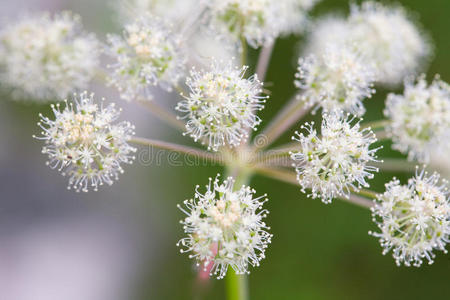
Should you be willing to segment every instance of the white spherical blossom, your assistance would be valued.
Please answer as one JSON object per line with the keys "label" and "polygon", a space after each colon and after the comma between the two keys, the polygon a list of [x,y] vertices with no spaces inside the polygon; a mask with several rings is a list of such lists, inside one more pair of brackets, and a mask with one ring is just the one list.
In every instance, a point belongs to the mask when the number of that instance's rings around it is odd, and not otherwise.
{"label": "white spherical blossom", "polygon": [[51,168],[58,169],[65,176],[70,176],[68,189],[73,188],[77,191],[87,192],[90,188],[97,190],[99,186],[105,183],[111,185],[118,177],[119,173],[123,173],[122,163],[130,164],[135,159],[131,154],[137,150],[130,146],[127,142],[133,134],[134,127],[128,122],[115,122],[120,113],[112,103],[105,107],[102,102],[98,105],[93,98],[93,94],[89,95],[85,92],[74,99],[74,103],[65,103],[65,107],[61,110],[61,104],[51,105],[54,115],[54,121],[41,115],[41,121],[37,124],[42,128],[41,137],[34,137],[46,141],[42,153],[47,154],[49,158],[48,164]]}
{"label": "white spherical blossom", "polygon": [[330,203],[333,198],[337,197],[348,196],[352,190],[357,190],[361,187],[369,187],[366,180],[374,177],[373,173],[379,170],[369,164],[376,161],[375,152],[382,147],[369,149],[372,143],[376,142],[375,134],[367,128],[361,130],[358,122],[352,124],[354,119],[333,113],[334,114],[324,114],[320,136],[314,128],[314,122],[307,123],[300,128],[306,129],[306,135],[296,132],[292,139],[300,143],[298,152],[291,152],[291,158],[297,174],[297,179],[301,186],[304,193],[306,189],[311,189],[310,197],[315,198],[321,198],[324,203]]}
{"label": "white spherical blossom", "polygon": [[413,22],[408,18],[408,14],[400,7],[383,6],[380,2],[366,1],[361,6],[353,5],[350,16],[345,20],[334,18],[326,18],[315,26],[311,35],[307,52],[321,53],[327,44],[343,45],[356,44],[368,63],[372,64],[376,67],[377,82],[388,86],[396,85],[402,82],[405,76],[416,73],[421,66],[425,58],[430,54],[431,50],[428,41]]}
{"label": "white spherical blossom", "polygon": [[249,273],[248,265],[257,266],[264,257],[265,250],[270,242],[272,235],[267,232],[268,228],[263,220],[269,212],[261,207],[267,200],[265,195],[254,198],[255,191],[248,186],[234,187],[235,181],[230,177],[220,183],[218,175],[214,181],[210,178],[209,183],[206,187],[206,192],[202,194],[197,185],[194,199],[184,201],[184,207],[178,206],[187,216],[181,223],[187,236],[179,241],[176,245],[184,248],[181,252],[190,252],[190,258],[194,258],[198,265],[203,264],[206,271],[211,262],[213,264],[209,275],[216,275],[219,279],[225,276],[229,266],[233,268],[237,274]]}
{"label": "white spherical blossom", "polygon": [[226,36],[230,35],[239,40],[241,33],[250,45],[255,48],[271,43],[275,39],[280,35],[282,26],[282,19],[279,19],[282,5],[280,1],[266,0],[216,0],[211,2],[209,6],[210,22],[213,29],[224,34]]}
{"label": "white spherical blossom", "polygon": [[24,17],[2,29],[0,33],[0,81],[12,90],[15,98],[26,98],[49,101],[63,98],[76,90],[85,89],[95,74],[99,55],[99,43],[93,35],[83,33],[79,16],[66,12],[51,16],[46,13]]}
{"label": "white spherical blossom", "polygon": [[405,89],[403,95],[389,94],[386,103],[385,116],[391,121],[386,129],[393,142],[393,148],[407,154],[410,160],[416,159],[422,162],[428,162],[432,152],[438,149],[447,149],[450,145],[450,86],[446,83],[436,77],[432,83],[428,85],[424,76],[420,76],[416,83],[410,79],[405,82]]}
{"label": "white spherical blossom", "polygon": [[190,135],[195,141],[199,140],[208,145],[208,149],[217,151],[219,147],[227,145],[231,147],[238,145],[247,138],[249,129],[254,129],[262,122],[256,114],[257,111],[263,109],[266,97],[260,95],[262,91],[262,84],[255,75],[245,79],[244,75],[248,67],[233,67],[231,62],[227,64],[214,61],[208,71],[198,71],[193,68],[186,82],[190,89],[190,94],[182,101],[178,103],[176,110],[186,114],[181,118],[186,120],[186,134]]}
{"label": "white spherical blossom", "polygon": [[422,171],[409,180],[407,185],[401,185],[399,180],[395,179],[386,184],[386,192],[378,196],[378,199],[372,209],[372,215],[381,232],[368,232],[372,235],[380,239],[380,244],[384,248],[383,255],[392,250],[393,256],[398,266],[402,264],[408,266],[412,265],[419,267],[425,258],[431,264],[435,255],[432,250],[440,250],[446,253],[445,246],[449,242],[450,228],[450,203],[448,197],[447,181],[439,181],[440,175],[436,173],[429,176],[426,172]]}
{"label": "white spherical blossom", "polygon": [[295,83],[297,87],[301,89],[300,100],[305,102],[309,105],[315,105],[317,109],[321,107],[325,112],[330,111],[345,111],[360,116],[366,112],[362,102],[363,98],[370,97],[375,92],[373,88],[374,75],[374,71],[361,57],[357,51],[349,47],[339,48],[329,46],[327,50],[324,54],[318,56],[312,55],[306,58],[299,58],[298,70]]}
{"label": "white spherical blossom", "polygon": [[181,37],[171,32],[169,25],[165,24],[159,19],[150,16],[140,18],[135,22],[126,26],[123,37],[112,35],[108,35],[109,46],[107,51],[113,58],[115,62],[108,66],[112,71],[110,81],[119,91],[122,98],[128,101],[134,100],[140,97],[147,99],[152,99],[150,89],[155,86],[159,86],[167,91],[171,91],[178,83],[183,74],[185,59],[184,54],[181,50]]}
{"label": "white spherical blossom", "polygon": [[347,47],[349,43],[351,32],[350,27],[348,24],[347,19],[332,15],[328,15],[317,19],[319,20],[314,21],[306,41],[303,51],[305,55],[323,55],[329,45],[334,45],[337,47]]}

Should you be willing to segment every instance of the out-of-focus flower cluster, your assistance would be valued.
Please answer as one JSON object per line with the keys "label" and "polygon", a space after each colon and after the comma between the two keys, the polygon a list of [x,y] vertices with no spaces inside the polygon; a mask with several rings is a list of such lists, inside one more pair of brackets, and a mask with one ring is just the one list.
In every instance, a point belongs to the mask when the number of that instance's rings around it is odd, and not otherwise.
{"label": "out-of-focus flower cluster", "polygon": [[180,46],[181,38],[171,32],[168,25],[158,18],[148,15],[125,27],[124,37],[113,35],[108,36],[109,44],[106,51],[113,57],[114,63],[108,66],[113,70],[110,81],[119,90],[121,97],[128,101],[133,100],[139,97],[146,97],[143,99],[152,99],[150,87],[157,85],[170,92],[173,87],[178,85],[178,82],[183,75],[185,59]]}
{"label": "out-of-focus flower cluster", "polygon": [[415,82],[411,80],[406,81],[404,95],[389,94],[386,103],[385,115],[390,121],[387,130],[393,141],[393,148],[407,154],[409,159],[416,159],[422,162],[428,162],[432,153],[437,150],[444,150],[450,148],[450,86],[446,83],[436,77],[432,83],[428,85],[423,75]]}
{"label": "out-of-focus flower cluster", "polygon": [[287,0],[283,1],[265,0],[214,0],[209,5],[209,21],[212,29],[227,36],[232,36],[236,41],[244,37],[251,46],[255,48],[272,43],[278,36],[294,33],[298,33],[303,31],[305,26],[306,14],[314,5],[318,1],[310,0]]}
{"label": "out-of-focus flower cluster", "polygon": [[320,106],[324,112],[337,111],[345,111],[360,116],[366,112],[362,100],[367,97],[370,97],[376,91],[372,88],[374,79],[374,69],[363,60],[358,52],[354,49],[356,45],[352,48],[349,47],[345,48],[328,47],[327,51],[318,57],[312,55],[306,58],[300,58],[295,84],[302,92],[299,96],[300,100],[305,102],[309,105],[315,105],[317,110]]}
{"label": "out-of-focus flower cluster", "polygon": [[80,17],[67,12],[63,12],[52,16],[46,13],[28,16],[24,17],[2,29],[0,33],[0,78],[2,83],[12,89],[16,98],[29,98],[39,100],[57,100],[68,96],[71,92],[87,88],[88,84],[95,74],[98,64],[99,50],[99,43],[93,35],[83,33],[81,28]]}
{"label": "out-of-focus flower cluster", "polygon": [[401,83],[407,75],[415,74],[423,64],[425,59],[429,56],[431,49],[428,39],[411,19],[402,7],[386,6],[374,1],[366,1],[361,6],[353,5],[350,16],[346,19],[331,17],[326,17],[318,21],[314,26],[305,52],[318,54],[323,52],[328,44],[332,44],[338,47],[344,47],[350,44],[356,44],[361,54],[363,54],[366,62],[375,66],[376,76],[376,81],[381,84],[392,86]]}

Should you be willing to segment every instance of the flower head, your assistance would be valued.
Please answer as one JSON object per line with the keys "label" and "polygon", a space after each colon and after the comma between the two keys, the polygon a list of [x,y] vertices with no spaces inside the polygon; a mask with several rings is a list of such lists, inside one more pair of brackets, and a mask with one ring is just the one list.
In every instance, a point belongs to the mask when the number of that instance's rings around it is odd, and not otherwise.
{"label": "flower head", "polygon": [[233,67],[231,62],[228,64],[213,62],[209,71],[203,71],[199,72],[193,68],[186,82],[190,89],[190,94],[182,101],[178,103],[176,109],[186,114],[182,119],[187,119],[186,128],[186,133],[196,140],[208,143],[208,148],[217,151],[219,147],[226,145],[233,146],[239,145],[248,135],[248,129],[254,129],[261,121],[256,115],[256,111],[263,109],[266,97],[260,95],[262,91],[262,84],[255,75],[248,78],[243,78],[248,67],[245,66],[241,68]]}
{"label": "flower head", "polygon": [[7,26],[0,33],[0,79],[6,86],[11,87],[16,98],[29,98],[39,100],[52,100],[64,98],[73,91],[86,88],[95,73],[98,62],[99,53],[98,48],[99,44],[95,37],[82,32],[79,16],[66,12],[51,16],[45,13],[39,15],[29,16]]}
{"label": "flower head", "polygon": [[217,0],[211,2],[209,9],[211,25],[215,30],[222,33],[226,36],[231,36],[238,40],[242,34],[250,45],[255,48],[270,43],[279,35],[281,31],[279,15],[281,7],[280,1],[266,0]]}
{"label": "flower head", "polygon": [[308,52],[321,53],[327,44],[343,45],[357,44],[367,63],[374,64],[376,72],[376,79],[379,83],[392,86],[401,83],[406,76],[417,72],[425,58],[429,56],[431,49],[427,39],[410,19],[403,8],[386,6],[374,1],[366,1],[361,6],[353,5],[350,16],[345,20],[326,18],[314,27],[308,47]]}
{"label": "flower head", "polygon": [[184,54],[181,50],[180,45],[181,38],[170,31],[168,25],[163,23],[160,19],[149,16],[140,18],[135,22],[126,26],[123,37],[113,35],[107,36],[110,44],[107,50],[116,62],[109,66],[112,70],[111,83],[116,86],[120,93],[122,98],[129,101],[135,99],[139,96],[143,96],[151,99],[150,88],[157,85],[170,92],[173,87],[177,85],[183,74],[185,61]]}
{"label": "flower head", "polygon": [[377,172],[378,168],[368,165],[376,160],[375,152],[380,148],[370,149],[371,144],[377,141],[373,132],[367,128],[361,130],[358,122],[352,125],[354,118],[340,116],[340,114],[323,114],[323,119],[320,137],[313,127],[314,123],[307,123],[300,128],[307,130],[307,135],[296,132],[296,136],[291,138],[300,143],[299,151],[290,154],[297,174],[297,179],[305,193],[305,189],[311,189],[311,198],[321,198],[324,203],[330,203],[333,198],[340,196],[347,196],[352,189],[357,190],[361,187],[368,187],[367,179],[373,178],[373,172]]}
{"label": "flower head", "polygon": [[405,81],[405,89],[403,95],[389,94],[386,103],[385,115],[390,121],[387,130],[393,141],[393,148],[408,154],[409,160],[416,159],[423,162],[428,162],[431,153],[437,149],[445,149],[450,146],[450,86],[441,80],[437,76],[429,86],[422,75],[415,84],[412,80]]}
{"label": "flower head", "polygon": [[306,102],[310,105],[316,105],[316,109],[322,107],[324,111],[345,111],[360,116],[364,114],[365,110],[362,101],[364,98],[369,97],[375,92],[373,88],[374,74],[373,69],[365,63],[365,62],[357,52],[349,47],[339,48],[329,46],[326,52],[319,57],[312,55],[307,58],[300,58],[295,84],[299,88],[303,91],[300,97],[301,100]]}
{"label": "flower head", "polygon": [[398,265],[404,264],[408,267],[412,264],[418,268],[426,258],[431,265],[435,256],[432,251],[436,249],[446,252],[445,245],[449,242],[450,228],[450,203],[448,197],[447,181],[440,181],[440,175],[435,173],[430,176],[422,170],[409,180],[407,185],[401,185],[399,180],[395,179],[386,184],[386,192],[378,196],[372,211],[373,218],[381,232],[368,232],[372,235],[380,239],[380,244],[384,248],[383,255],[392,250],[394,259]]}
{"label": "flower head", "polygon": [[198,264],[203,263],[205,269],[213,262],[210,274],[215,275],[220,279],[225,276],[229,265],[239,274],[249,273],[248,265],[257,266],[264,257],[264,252],[271,240],[272,235],[267,232],[269,228],[263,221],[269,211],[261,210],[263,203],[267,201],[266,195],[254,198],[255,191],[246,185],[239,188],[234,187],[235,181],[230,177],[220,183],[218,174],[214,181],[210,178],[204,194],[199,191],[197,185],[194,199],[184,201],[184,207],[178,206],[187,216],[181,223],[187,236],[179,241],[177,245],[185,248],[181,252],[190,252],[190,258],[195,258]]}
{"label": "flower head", "polygon": [[73,188],[77,191],[87,192],[91,187],[95,190],[104,183],[111,185],[118,177],[119,173],[124,173],[120,163],[130,164],[135,159],[131,154],[137,150],[127,143],[133,133],[134,126],[127,122],[115,122],[121,112],[115,108],[114,103],[104,107],[103,102],[99,105],[94,102],[93,95],[85,92],[74,99],[74,103],[65,103],[65,107],[61,110],[60,104],[51,105],[55,118],[52,120],[41,115],[41,121],[37,124],[42,128],[41,137],[34,137],[46,141],[42,153],[47,154],[49,158],[48,165],[61,171],[64,176],[69,175],[69,189]]}

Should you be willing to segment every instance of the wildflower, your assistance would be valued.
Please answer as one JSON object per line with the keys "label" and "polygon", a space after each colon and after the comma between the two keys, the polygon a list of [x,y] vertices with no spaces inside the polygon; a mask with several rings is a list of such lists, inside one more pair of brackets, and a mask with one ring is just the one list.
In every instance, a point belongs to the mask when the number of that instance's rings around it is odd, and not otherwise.
{"label": "wildflower", "polygon": [[99,60],[98,42],[93,35],[83,33],[79,16],[66,12],[51,16],[46,13],[26,17],[8,25],[0,33],[0,79],[7,86],[11,88],[15,98],[28,98],[47,101],[64,98],[73,91],[86,88],[95,73]]}
{"label": "wildflower", "polygon": [[392,86],[402,82],[405,76],[416,73],[421,66],[425,58],[429,56],[431,49],[427,39],[410,19],[403,8],[385,6],[377,2],[367,1],[360,6],[352,5],[350,16],[346,20],[327,18],[317,24],[310,38],[308,51],[319,54],[326,45],[330,43],[340,47],[350,44],[357,44],[367,63],[375,65],[376,81],[381,84]]}
{"label": "wildflower", "polygon": [[364,114],[365,110],[362,101],[364,98],[369,97],[375,92],[373,88],[374,73],[372,68],[366,64],[359,54],[351,48],[339,48],[329,46],[326,52],[319,57],[312,55],[306,58],[300,58],[295,83],[297,87],[303,90],[300,99],[311,105],[316,105],[316,109],[322,107],[325,112],[330,111],[345,111],[360,116]]}
{"label": "wildflower", "polygon": [[134,127],[128,122],[115,123],[120,113],[112,103],[104,107],[103,102],[99,105],[95,103],[93,95],[84,92],[74,99],[74,103],[65,103],[65,107],[61,110],[60,103],[51,106],[56,119],[52,120],[41,115],[41,120],[38,124],[42,129],[42,136],[34,138],[46,141],[42,153],[47,154],[49,158],[48,164],[51,168],[60,170],[64,176],[70,176],[68,189],[73,188],[77,191],[87,192],[91,187],[95,190],[105,183],[111,185],[118,177],[119,173],[124,173],[120,163],[131,164],[134,158],[131,154],[137,150],[130,146],[127,142],[133,134]]}
{"label": "wildflower", "polygon": [[262,84],[255,75],[248,78],[243,78],[248,67],[244,66],[240,68],[232,66],[232,61],[228,64],[214,61],[209,71],[203,71],[199,72],[193,67],[186,82],[190,89],[190,94],[182,101],[178,103],[176,109],[186,115],[181,119],[186,119],[186,134],[190,135],[195,141],[199,140],[208,144],[208,148],[217,151],[219,147],[226,145],[235,146],[239,144],[248,137],[248,129],[255,129],[261,121],[256,115],[256,110],[262,110],[266,97],[260,95],[262,91]]}
{"label": "wildflower", "polygon": [[254,198],[255,191],[248,186],[236,187],[234,179],[230,176],[220,184],[218,174],[214,181],[210,178],[204,194],[199,191],[199,186],[196,187],[194,199],[184,201],[184,207],[177,205],[187,216],[181,223],[187,236],[179,241],[176,245],[185,248],[180,250],[182,253],[187,252],[191,253],[189,257],[195,259],[199,266],[201,262],[206,270],[212,261],[213,265],[210,271],[210,275],[216,275],[219,280],[226,275],[228,267],[231,266],[237,274],[249,273],[248,266],[259,266],[260,261],[265,257],[264,253],[273,236],[265,230],[271,229],[262,221],[269,212],[261,207],[267,200],[265,195]]}
{"label": "wildflower", "polygon": [[139,96],[143,96],[147,98],[151,98],[150,88],[157,85],[170,92],[178,83],[183,74],[185,59],[180,47],[181,39],[178,35],[172,33],[169,28],[169,25],[164,24],[160,19],[150,16],[140,18],[135,22],[126,26],[124,36],[108,35],[109,46],[107,50],[108,53],[116,62],[108,67],[112,70],[112,75],[110,81],[120,92],[122,98],[129,101],[135,99]]}
{"label": "wildflower", "polygon": [[333,198],[340,196],[348,196],[351,190],[369,186],[366,180],[374,177],[373,172],[378,172],[377,168],[369,165],[368,163],[377,161],[375,153],[379,148],[369,149],[376,140],[375,134],[367,128],[361,130],[358,122],[352,125],[354,118],[344,117],[337,113],[324,114],[320,137],[314,128],[314,122],[307,123],[300,128],[307,130],[307,135],[296,132],[292,139],[301,143],[299,151],[291,153],[291,158],[297,174],[297,179],[305,193],[305,189],[311,189],[310,198],[321,198],[324,203],[330,203]]}
{"label": "wildflower", "polygon": [[386,191],[378,197],[372,210],[373,218],[381,232],[368,232],[372,235],[380,239],[380,244],[384,248],[383,255],[392,250],[393,256],[397,265],[415,266],[419,267],[425,258],[431,264],[435,255],[432,250],[440,250],[446,253],[445,246],[449,241],[450,227],[450,209],[448,196],[447,181],[440,181],[440,174],[434,173],[430,176],[422,170],[409,180],[407,185],[403,185],[395,178],[390,182],[386,184]]}
{"label": "wildflower", "polygon": [[386,129],[393,142],[393,148],[403,153],[407,153],[410,160],[416,159],[422,162],[428,162],[432,151],[439,149],[445,149],[450,146],[449,140],[450,136],[450,86],[444,82],[437,75],[432,83],[428,86],[424,76],[418,78],[417,83],[411,80],[405,81],[405,89],[403,95],[389,94],[386,103],[385,116],[391,121]]}

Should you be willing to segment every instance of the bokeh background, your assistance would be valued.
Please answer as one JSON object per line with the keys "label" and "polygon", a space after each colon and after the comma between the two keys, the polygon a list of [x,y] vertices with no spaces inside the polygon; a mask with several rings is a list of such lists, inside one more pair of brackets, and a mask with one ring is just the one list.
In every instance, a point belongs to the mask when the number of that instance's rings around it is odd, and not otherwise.
{"label": "bokeh background", "polygon": [[[1,93],[0,105],[0,300],[131,300],[166,299],[224,299],[224,281],[211,280],[206,284],[199,284],[191,261],[179,252],[175,244],[184,234],[178,222],[183,216],[175,205],[192,196],[194,185],[207,183],[207,178],[223,170],[216,166],[180,166],[167,163],[170,157],[163,155],[160,163],[149,161],[126,167],[126,174],[113,186],[85,194],[66,190],[66,178],[45,166],[45,157],[40,153],[42,144],[30,137],[37,132],[38,111],[49,115],[49,106],[12,101],[6,93]],[[253,271],[250,277],[251,299],[445,299],[450,297],[450,256],[438,253],[435,264],[418,268],[397,267],[391,256],[382,256],[378,241],[366,233],[375,229],[369,211],[337,200],[331,205],[308,199],[301,193],[299,187],[255,176],[250,183],[260,193],[268,193],[270,201],[266,204],[271,213],[267,221],[271,226],[274,237],[261,266]],[[102,40],[107,32],[119,32],[110,1],[90,0],[0,0],[0,25],[14,18],[22,12],[71,10],[82,15],[86,30],[95,31]],[[439,72],[445,81],[450,82],[450,0],[404,0],[396,1],[413,11],[433,40],[435,51],[427,72],[430,77]],[[263,120],[269,120],[295,91],[292,81],[302,38],[292,38],[277,40],[267,79],[272,98],[261,115]],[[139,136],[159,138],[175,142],[192,143],[189,139],[168,128],[137,106],[116,100],[124,109],[123,118],[134,121]],[[367,109],[366,120],[375,120],[381,117],[386,92],[378,87],[376,96],[365,102]],[[317,16],[330,12],[348,13],[348,0],[323,0],[311,14]],[[395,176],[406,181],[408,174],[381,172],[371,183],[374,190],[383,191],[383,183]],[[115,100],[119,97],[114,91],[100,86],[92,86],[96,94]],[[174,95],[161,95],[161,101],[172,107],[176,101]],[[380,153],[383,157],[403,157],[387,148]],[[251,61],[256,62],[257,51],[250,51]],[[279,142],[288,141],[292,132],[288,132]]]}

